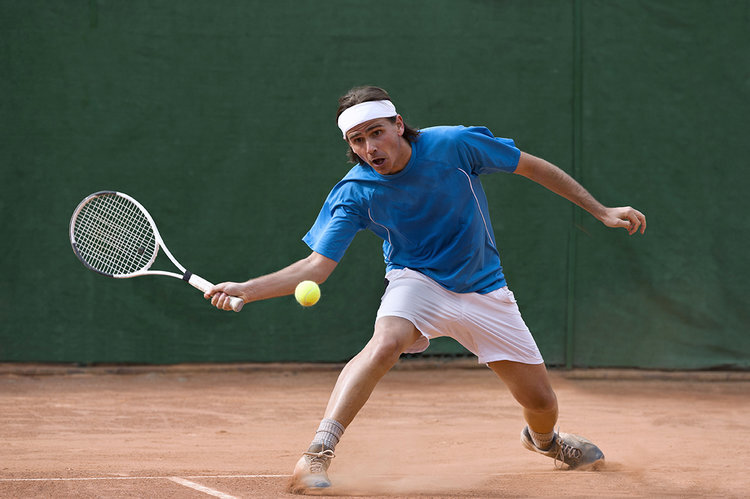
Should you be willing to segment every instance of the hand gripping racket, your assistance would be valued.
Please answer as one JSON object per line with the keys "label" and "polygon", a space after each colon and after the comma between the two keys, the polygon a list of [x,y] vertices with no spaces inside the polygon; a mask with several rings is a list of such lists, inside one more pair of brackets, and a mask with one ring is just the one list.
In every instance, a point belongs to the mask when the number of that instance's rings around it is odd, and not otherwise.
{"label": "hand gripping racket", "polygon": [[[83,200],[74,211],[70,223],[70,239],[74,253],[86,267],[98,273],[115,278],[128,278],[146,275],[162,275],[182,279],[205,293],[213,287],[211,283],[185,269],[173,256],[164,243],[152,218],[145,208],[133,198],[125,194],[112,191],[101,191],[90,195]],[[150,269],[156,258],[159,246],[181,273]],[[232,310],[239,312],[245,303],[239,297],[230,297]]]}

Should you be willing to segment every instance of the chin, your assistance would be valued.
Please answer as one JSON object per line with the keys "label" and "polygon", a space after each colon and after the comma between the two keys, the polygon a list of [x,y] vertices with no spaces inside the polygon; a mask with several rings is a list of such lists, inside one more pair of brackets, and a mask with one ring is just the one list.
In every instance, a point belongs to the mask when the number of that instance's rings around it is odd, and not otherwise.
{"label": "chin", "polygon": [[380,173],[387,173],[390,169],[388,162],[387,161],[379,165],[376,165],[372,163],[368,163],[373,169]]}

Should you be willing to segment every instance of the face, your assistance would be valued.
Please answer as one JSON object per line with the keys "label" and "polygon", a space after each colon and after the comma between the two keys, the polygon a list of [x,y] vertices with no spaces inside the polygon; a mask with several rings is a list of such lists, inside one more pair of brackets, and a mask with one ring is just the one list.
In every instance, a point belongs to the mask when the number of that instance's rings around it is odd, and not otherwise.
{"label": "face", "polygon": [[354,127],[347,132],[347,142],[354,152],[380,174],[389,175],[397,173],[405,167],[411,156],[411,144],[403,137],[404,127],[401,116],[397,116],[394,124],[389,118],[380,118],[368,121]]}

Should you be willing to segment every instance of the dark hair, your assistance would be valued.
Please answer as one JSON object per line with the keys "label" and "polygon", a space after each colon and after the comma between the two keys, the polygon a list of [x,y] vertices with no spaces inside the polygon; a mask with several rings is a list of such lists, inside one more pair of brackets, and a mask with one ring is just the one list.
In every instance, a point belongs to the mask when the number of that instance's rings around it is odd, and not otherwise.
{"label": "dark hair", "polygon": [[[353,106],[361,103],[370,101],[387,100],[392,101],[389,95],[384,89],[373,86],[362,86],[351,88],[346,94],[339,98],[336,118],[338,119],[342,112]],[[403,137],[411,143],[417,140],[420,132],[404,123],[404,130]],[[347,154],[351,163],[365,163],[350,147]],[[392,123],[396,123],[396,117],[390,118]]]}

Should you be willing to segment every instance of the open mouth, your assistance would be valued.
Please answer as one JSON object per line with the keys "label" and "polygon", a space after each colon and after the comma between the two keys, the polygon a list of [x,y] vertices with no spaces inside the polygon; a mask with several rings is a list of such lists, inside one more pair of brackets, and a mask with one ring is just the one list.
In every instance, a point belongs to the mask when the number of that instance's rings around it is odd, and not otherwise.
{"label": "open mouth", "polygon": [[376,167],[380,167],[385,163],[386,159],[384,158],[377,158],[372,160],[372,165]]}

